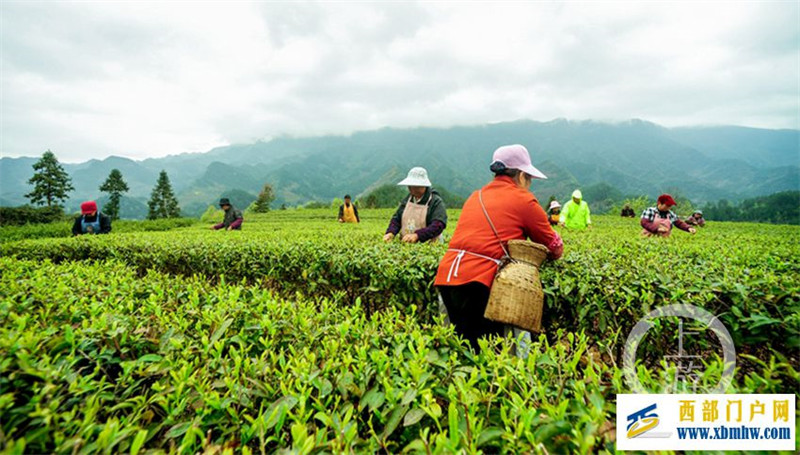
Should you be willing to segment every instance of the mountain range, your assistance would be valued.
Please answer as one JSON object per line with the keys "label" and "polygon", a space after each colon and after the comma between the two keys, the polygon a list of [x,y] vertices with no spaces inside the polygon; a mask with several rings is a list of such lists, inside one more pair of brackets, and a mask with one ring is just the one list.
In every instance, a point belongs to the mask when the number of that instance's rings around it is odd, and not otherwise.
{"label": "mountain range", "polygon": [[[302,204],[311,201],[329,201],[346,193],[359,197],[384,184],[398,182],[412,166],[425,166],[434,184],[464,198],[491,178],[488,168],[493,150],[500,145],[518,143],[527,146],[535,164],[549,179],[534,182],[532,189],[544,201],[552,195],[564,201],[575,188],[599,185],[625,195],[645,195],[653,197],[669,190],[700,204],[721,199],[733,201],[788,190],[800,190],[800,130],[775,130],[730,126],[668,128],[638,119],[616,123],[558,119],[547,122],[524,120],[476,126],[444,128],[382,129],[345,135],[303,138],[279,137],[269,141],[218,147],[204,153],[183,154],[137,161],[117,156],[75,164],[63,163],[65,170],[71,175],[75,189],[65,208],[74,212],[82,200],[103,198],[98,188],[113,168],[120,169],[131,190],[122,202],[124,217],[144,217],[148,198],[162,168],[167,171],[185,215],[197,216],[224,194],[248,195],[254,198],[265,182],[272,185],[277,196],[273,206]],[[32,165],[39,157],[5,158],[0,159],[0,205],[20,205],[27,202],[24,196],[31,188],[26,182],[33,175]]]}

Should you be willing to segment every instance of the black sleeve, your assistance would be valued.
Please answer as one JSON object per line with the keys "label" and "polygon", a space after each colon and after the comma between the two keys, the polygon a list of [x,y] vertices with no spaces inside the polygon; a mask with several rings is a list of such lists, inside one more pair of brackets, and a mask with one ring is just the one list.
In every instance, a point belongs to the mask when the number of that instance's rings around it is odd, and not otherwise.
{"label": "black sleeve", "polygon": [[447,216],[445,203],[441,197],[437,195],[432,195],[432,199],[428,211],[426,219],[426,223],[429,227],[433,221],[437,220],[441,222],[446,226],[447,222]]}
{"label": "black sleeve", "polygon": [[343,211],[344,205],[340,205],[338,215],[338,219],[341,220],[343,219],[343,215],[344,215]]}
{"label": "black sleeve", "polygon": [[81,218],[79,217],[75,219],[72,229],[72,234],[74,235],[78,235],[82,234],[81,229],[81,221],[80,223]]}
{"label": "black sleeve", "polygon": [[112,229],[111,225],[111,221],[110,217],[101,214],[100,217],[100,230],[99,234],[105,234],[110,233]]}
{"label": "black sleeve", "polygon": [[354,203],[353,207],[355,216],[358,222],[360,223],[360,218],[358,212],[357,206]]}

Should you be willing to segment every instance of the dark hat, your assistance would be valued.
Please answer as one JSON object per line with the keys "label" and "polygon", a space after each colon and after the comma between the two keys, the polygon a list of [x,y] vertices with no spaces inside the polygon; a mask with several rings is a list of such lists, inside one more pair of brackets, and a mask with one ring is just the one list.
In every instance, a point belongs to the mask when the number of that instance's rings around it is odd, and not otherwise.
{"label": "dark hat", "polygon": [[219,202],[219,205],[222,206],[227,205],[231,205],[230,200],[227,198],[221,198]]}
{"label": "dark hat", "polygon": [[351,199],[351,196],[348,194],[347,193],[344,197],[344,199]]}

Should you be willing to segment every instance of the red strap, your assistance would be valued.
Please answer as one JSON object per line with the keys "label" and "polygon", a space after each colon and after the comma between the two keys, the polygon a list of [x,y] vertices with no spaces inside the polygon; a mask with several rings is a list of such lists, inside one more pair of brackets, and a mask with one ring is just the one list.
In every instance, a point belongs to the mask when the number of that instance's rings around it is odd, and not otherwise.
{"label": "red strap", "polygon": [[493,232],[505,254],[505,257],[510,258],[510,255],[493,224],[485,207],[482,197],[482,188],[479,192],[479,201],[485,216]]}

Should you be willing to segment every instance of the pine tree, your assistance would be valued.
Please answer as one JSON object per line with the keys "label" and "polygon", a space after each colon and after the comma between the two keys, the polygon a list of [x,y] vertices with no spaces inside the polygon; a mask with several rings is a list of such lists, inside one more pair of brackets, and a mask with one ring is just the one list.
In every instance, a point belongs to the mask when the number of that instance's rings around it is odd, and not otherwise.
{"label": "pine tree", "polygon": [[49,149],[43,154],[42,158],[33,165],[35,173],[28,183],[34,185],[33,191],[24,196],[30,199],[32,204],[47,205],[48,207],[57,206],[61,207],[63,203],[68,197],[68,193],[75,190],[71,183],[71,179],[67,173],[60,164],[54,154]]}
{"label": "pine tree", "polygon": [[271,203],[275,198],[273,188],[267,182],[264,186],[253,205],[253,212],[260,213],[265,213],[269,212]]}
{"label": "pine tree", "polygon": [[169,218],[176,218],[180,216],[180,209],[171,186],[168,176],[165,170],[161,170],[157,183],[151,194],[151,198],[148,204],[149,208],[148,219]]}
{"label": "pine tree", "polygon": [[109,202],[103,209],[104,213],[114,220],[119,218],[120,201],[122,193],[128,192],[129,188],[127,184],[123,179],[121,172],[117,169],[113,169],[104,183],[99,188],[100,191],[109,193]]}

